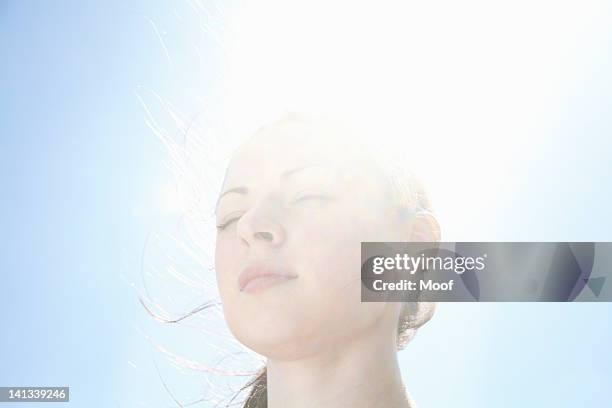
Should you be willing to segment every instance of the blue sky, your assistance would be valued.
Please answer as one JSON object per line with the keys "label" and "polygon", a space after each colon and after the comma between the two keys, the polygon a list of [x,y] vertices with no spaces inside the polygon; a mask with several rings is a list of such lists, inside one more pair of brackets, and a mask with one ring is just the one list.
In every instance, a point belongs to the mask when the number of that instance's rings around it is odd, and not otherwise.
{"label": "blue sky", "polygon": [[[187,2],[155,1],[44,2],[4,0],[0,5],[0,224],[0,272],[3,278],[0,287],[0,385],[70,385],[72,406],[89,407],[173,406],[156,374],[152,359],[158,357],[136,327],[144,327],[162,338],[145,315],[128,283],[137,279],[140,256],[149,230],[166,221],[157,204],[159,187],[172,179],[165,166],[166,152],[146,124],[146,116],[136,93],[144,86],[189,107],[196,93],[213,97],[223,73],[222,55],[213,40],[202,39],[203,63],[196,68],[184,42],[193,34],[184,27],[189,20]],[[564,407],[609,405],[610,395],[606,387],[612,377],[612,345],[611,304],[446,304],[400,356],[407,385],[421,406],[549,406]],[[585,67],[563,91],[556,117],[534,147],[525,142],[514,156],[516,173],[504,181],[513,183],[511,188],[501,190],[495,212],[488,211],[485,203],[474,204],[487,217],[473,220],[475,227],[469,233],[453,230],[454,236],[505,241],[612,241],[610,206],[612,195],[612,116],[608,112],[612,102],[612,43],[604,33]],[[177,347],[190,341],[189,350],[197,348],[191,335],[182,333],[168,341]],[[228,16],[240,3],[234,2],[215,9],[218,16]],[[197,395],[197,378],[185,380],[185,395]],[[170,63],[164,45],[172,55]],[[158,36],[166,38],[163,47]]]}

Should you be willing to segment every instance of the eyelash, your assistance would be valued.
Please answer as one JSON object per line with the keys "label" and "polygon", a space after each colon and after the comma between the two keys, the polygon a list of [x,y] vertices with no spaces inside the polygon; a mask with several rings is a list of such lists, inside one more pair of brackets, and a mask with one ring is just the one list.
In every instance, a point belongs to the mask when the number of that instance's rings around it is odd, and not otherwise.
{"label": "eyelash", "polygon": [[[293,201],[295,203],[315,199],[320,199],[325,200],[329,198],[327,195],[319,193],[299,193]],[[230,219],[221,224],[217,225],[217,230],[224,230],[233,223],[238,221],[242,216],[238,216]]]}
{"label": "eyelash", "polygon": [[240,217],[236,217],[229,220],[222,224],[216,226],[218,230],[223,230],[232,223],[238,220],[239,218]]}
{"label": "eyelash", "polygon": [[313,193],[306,192],[302,192],[297,194],[296,198],[294,198],[293,202],[297,202],[309,200],[314,199],[322,199],[324,200],[330,198],[326,195],[321,193],[317,193],[313,192]]}

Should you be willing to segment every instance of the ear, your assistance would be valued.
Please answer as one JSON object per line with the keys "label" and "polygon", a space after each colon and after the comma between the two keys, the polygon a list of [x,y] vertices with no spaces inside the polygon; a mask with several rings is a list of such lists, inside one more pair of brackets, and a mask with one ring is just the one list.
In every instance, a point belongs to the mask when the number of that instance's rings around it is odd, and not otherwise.
{"label": "ear", "polygon": [[423,211],[415,214],[410,235],[410,241],[415,242],[439,242],[441,239],[441,233],[440,226],[435,216],[431,212]]}

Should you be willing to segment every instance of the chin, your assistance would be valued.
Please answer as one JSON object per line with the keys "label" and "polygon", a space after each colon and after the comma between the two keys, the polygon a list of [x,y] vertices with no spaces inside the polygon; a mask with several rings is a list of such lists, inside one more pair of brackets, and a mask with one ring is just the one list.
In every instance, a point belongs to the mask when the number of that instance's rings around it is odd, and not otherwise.
{"label": "chin", "polygon": [[280,333],[259,333],[255,334],[251,332],[246,335],[236,335],[236,337],[243,345],[261,355],[268,358],[283,360],[289,360],[298,358],[304,355],[304,351],[299,336],[290,334],[284,335]]}
{"label": "chin", "polygon": [[247,322],[241,318],[240,324],[230,325],[230,329],[238,341],[248,348],[265,357],[279,359],[292,359],[304,356],[307,351],[312,348],[310,337],[304,331],[302,326],[296,323],[296,318],[291,321],[281,321],[274,319],[255,319]]}

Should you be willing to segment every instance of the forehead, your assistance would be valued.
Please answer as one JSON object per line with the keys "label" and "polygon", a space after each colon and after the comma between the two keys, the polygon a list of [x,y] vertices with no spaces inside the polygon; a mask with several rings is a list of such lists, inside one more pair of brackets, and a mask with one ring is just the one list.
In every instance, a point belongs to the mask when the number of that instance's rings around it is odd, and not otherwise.
{"label": "forehead", "polygon": [[247,179],[259,179],[267,177],[275,178],[285,171],[308,165],[325,165],[339,170],[348,169],[355,173],[368,174],[375,170],[368,160],[368,153],[352,139],[350,134],[343,133],[338,129],[314,126],[307,123],[287,123],[264,128],[254,135],[236,151],[231,160],[226,175],[226,182],[241,181]]}

